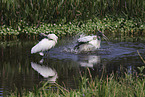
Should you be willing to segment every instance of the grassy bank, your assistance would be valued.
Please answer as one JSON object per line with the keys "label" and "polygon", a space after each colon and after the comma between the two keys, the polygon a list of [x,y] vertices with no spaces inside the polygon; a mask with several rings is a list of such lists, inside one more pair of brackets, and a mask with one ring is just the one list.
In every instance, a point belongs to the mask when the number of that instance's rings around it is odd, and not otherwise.
{"label": "grassy bank", "polygon": [[95,30],[99,30],[106,34],[107,36],[114,37],[119,37],[117,38],[126,37],[131,37],[131,38],[136,36],[139,37],[144,37],[145,35],[145,24],[142,22],[141,21],[139,22],[133,19],[127,20],[123,18],[116,18],[110,17],[106,17],[102,19],[100,19],[96,18],[84,21],[77,21],[70,22],[66,24],[54,24],[56,23],[50,24],[42,23],[38,26],[40,27],[33,26],[29,26],[23,21],[19,22],[18,25],[18,29],[14,29],[10,26],[7,26],[3,25],[0,30],[0,39],[15,39],[21,37],[28,37],[33,35],[34,36],[30,38],[36,38],[39,33],[54,33],[58,36],[60,37],[63,36],[68,36],[66,35],[72,36],[74,35],[83,33],[88,34],[95,34],[94,31]]}
{"label": "grassy bank", "polygon": [[[115,77],[115,75],[113,74],[109,75],[109,77],[102,79],[103,78],[99,79],[99,78],[92,79],[91,74],[90,75],[88,78],[84,76],[81,77],[80,84],[78,89],[67,89],[63,87],[56,83],[52,84],[48,84],[48,82],[45,83],[44,86],[38,89],[36,89],[33,91],[23,91],[23,93],[22,94],[18,94],[17,91],[16,91],[9,96],[12,97],[16,97],[20,96],[27,97],[84,97],[82,96],[87,97],[144,97],[145,95],[145,80],[142,74],[142,78],[140,78],[137,76],[133,77],[132,75],[127,75],[129,74],[125,73],[125,77]],[[88,72],[90,72],[89,70],[88,68]]]}
{"label": "grassy bank", "polygon": [[[34,91],[36,92],[23,92],[21,95],[16,93],[12,93],[11,96],[12,97],[16,97],[20,96],[27,97],[84,97],[104,97],[144,97],[145,95],[145,91],[144,87],[145,80],[141,79],[143,80],[138,79],[134,79],[130,76],[126,75],[126,77],[124,78],[120,78],[119,81],[116,80],[113,75],[104,80],[94,79],[96,80],[87,81],[90,80],[83,77],[82,78],[82,84],[81,84],[79,89],[77,90],[68,90],[60,86],[56,83],[55,84],[43,87],[37,90]],[[52,86],[53,88],[54,86],[58,88],[56,89],[46,89],[49,88]]]}

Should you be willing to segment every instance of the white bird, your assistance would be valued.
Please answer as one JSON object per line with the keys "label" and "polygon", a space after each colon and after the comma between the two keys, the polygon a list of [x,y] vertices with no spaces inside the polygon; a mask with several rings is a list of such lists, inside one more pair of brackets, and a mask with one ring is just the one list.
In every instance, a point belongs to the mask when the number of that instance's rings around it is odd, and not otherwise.
{"label": "white bird", "polygon": [[97,35],[91,35],[83,37],[80,37],[77,41],[77,45],[73,48],[76,49],[80,52],[85,51],[92,51],[97,49],[100,48],[101,40],[102,36],[104,39],[108,39],[107,38],[100,30],[99,32],[98,30]]}
{"label": "white bird", "polygon": [[40,34],[44,36],[44,39],[43,39],[31,49],[31,54],[36,53],[38,53],[43,56],[44,55],[44,51],[47,51],[54,47],[56,45],[58,37],[54,34],[44,35],[46,34]]}

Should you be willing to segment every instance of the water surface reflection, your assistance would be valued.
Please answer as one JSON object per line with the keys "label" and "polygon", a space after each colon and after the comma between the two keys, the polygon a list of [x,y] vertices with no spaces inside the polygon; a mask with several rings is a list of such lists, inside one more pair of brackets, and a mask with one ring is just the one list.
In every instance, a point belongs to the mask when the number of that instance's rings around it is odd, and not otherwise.
{"label": "water surface reflection", "polygon": [[79,58],[78,63],[79,63],[81,67],[89,67],[93,68],[93,66],[99,64],[101,60],[100,57],[101,56],[90,55],[88,56],[80,56],[80,60]]}
{"label": "water surface reflection", "polygon": [[32,90],[34,86],[41,86],[40,82],[49,80],[52,82],[56,82],[60,84],[60,85],[64,85],[65,83],[66,88],[77,88],[79,80],[80,80],[80,71],[81,73],[86,71],[86,67],[89,67],[92,75],[94,77],[103,75],[102,74],[102,70],[104,75],[113,73],[112,72],[120,74],[121,68],[120,70],[120,66],[122,66],[124,71],[127,71],[132,74],[137,71],[138,71],[137,67],[139,66],[143,66],[144,65],[142,61],[138,55],[136,51],[139,50],[140,53],[145,60],[145,44],[140,42],[109,42],[109,46],[106,42],[102,41],[102,47],[98,51],[87,53],[83,53],[77,54],[73,52],[71,52],[75,44],[75,43],[74,39],[70,40],[70,38],[65,38],[58,41],[60,42],[49,52],[48,56],[44,56],[43,58],[40,56],[36,54],[37,55],[32,55],[31,56],[30,51],[33,46],[38,41],[28,41],[30,40],[2,42],[1,41],[0,48],[0,96],[4,96],[8,94],[9,91],[14,90],[15,90],[17,87],[20,93],[22,89],[31,90]]}
{"label": "water surface reflection", "polygon": [[56,70],[51,68],[44,65],[36,64],[38,63],[31,62],[31,64],[32,68],[45,78],[47,78],[47,81],[50,83],[54,83],[58,77],[57,74]]}

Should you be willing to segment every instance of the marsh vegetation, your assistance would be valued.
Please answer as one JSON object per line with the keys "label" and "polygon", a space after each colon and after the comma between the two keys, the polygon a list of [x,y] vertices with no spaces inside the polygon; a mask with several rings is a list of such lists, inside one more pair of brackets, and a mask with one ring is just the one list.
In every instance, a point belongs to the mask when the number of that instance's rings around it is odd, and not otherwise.
{"label": "marsh vegetation", "polygon": [[[21,85],[27,87],[21,90],[18,88],[20,85],[16,86],[15,91],[11,92],[10,96],[14,97],[19,96],[60,96],[64,97],[71,96],[90,96],[115,97],[126,96],[145,97],[145,89],[144,66],[141,65],[144,64],[144,57],[141,57],[140,53],[136,54],[138,49],[142,51],[141,55],[144,54],[145,28],[145,0],[84,0],[28,0],[0,0],[0,35],[1,65],[1,71],[2,81],[1,79],[2,87],[1,89],[6,86],[15,88],[11,85],[6,85],[10,82],[7,79],[14,81],[10,83],[24,83]],[[76,78],[74,82],[72,82],[76,84],[75,88],[66,87],[65,83],[61,84],[60,80],[53,83],[48,83],[48,81],[39,81],[35,79],[42,79],[37,73],[32,70],[30,65],[32,60],[39,60],[39,57],[30,57],[30,49],[35,42],[38,38],[38,33],[47,33],[45,34],[54,33],[59,37],[59,41],[67,36],[73,38],[81,34],[95,34],[94,30],[98,30],[103,32],[109,39],[113,45],[111,48],[115,51],[112,55],[103,53],[91,55],[77,55],[64,52],[59,52],[60,56],[53,52],[59,51],[61,47],[71,45],[65,41],[71,40],[70,39],[62,41],[50,53],[50,57],[46,60],[46,68],[47,65],[56,69],[58,74],[63,80],[66,84],[69,80],[64,81],[67,78],[62,76],[67,76],[69,79],[72,74]],[[93,55],[97,59],[102,59],[105,63],[96,62],[95,67],[97,73],[92,74],[93,69],[89,68],[85,68],[85,72],[79,72],[83,70],[80,65],[79,61],[89,61],[89,56],[91,59]],[[119,75],[113,70],[117,71],[119,65],[121,65],[128,68],[130,66],[134,69],[139,71],[128,74],[124,69],[119,69]],[[136,62],[137,56],[140,57],[140,62],[136,63],[138,65],[132,64]],[[130,60],[131,58],[131,63],[124,65],[127,62],[122,62],[122,60],[126,61]],[[29,85],[34,85],[34,89],[30,89]],[[103,69],[102,69],[104,65],[109,68]],[[103,46],[110,48],[105,44],[104,42]],[[115,62],[112,66],[110,61]],[[76,61],[76,57],[81,59]],[[103,64],[98,67],[98,63]],[[105,74],[105,70],[110,72]],[[101,73],[99,72],[99,68],[101,68]],[[57,64],[64,64],[61,66]],[[116,40],[120,42],[118,44]],[[60,44],[67,43],[64,45]],[[26,42],[29,40],[31,42]],[[112,70],[109,66],[113,68]],[[40,86],[35,85],[39,84]],[[6,90],[2,90],[3,92]],[[31,82],[28,84],[26,83]]]}

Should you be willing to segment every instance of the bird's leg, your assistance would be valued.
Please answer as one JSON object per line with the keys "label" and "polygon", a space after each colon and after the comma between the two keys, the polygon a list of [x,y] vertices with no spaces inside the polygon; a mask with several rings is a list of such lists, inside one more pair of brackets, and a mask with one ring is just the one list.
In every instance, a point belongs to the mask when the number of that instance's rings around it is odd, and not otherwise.
{"label": "bird's leg", "polygon": [[49,54],[49,50],[47,51],[43,51],[43,52],[45,55],[46,56],[50,55]]}
{"label": "bird's leg", "polygon": [[38,62],[42,64],[44,60],[45,59],[42,59]]}
{"label": "bird's leg", "polygon": [[44,56],[44,53],[43,52],[39,52],[40,55],[43,56]]}

